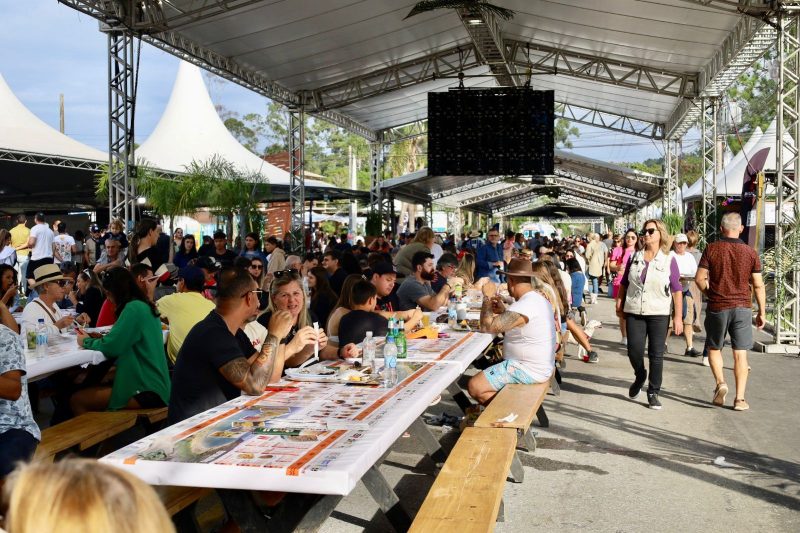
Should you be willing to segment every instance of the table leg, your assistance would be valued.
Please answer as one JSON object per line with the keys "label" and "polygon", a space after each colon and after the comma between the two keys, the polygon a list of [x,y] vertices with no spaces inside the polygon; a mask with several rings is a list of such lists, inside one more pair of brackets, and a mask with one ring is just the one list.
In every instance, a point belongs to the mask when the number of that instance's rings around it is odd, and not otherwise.
{"label": "table leg", "polygon": [[320,495],[291,493],[287,495],[272,517],[269,522],[269,531],[278,532],[292,531],[297,532],[316,532],[330,516],[343,497],[334,495]]}
{"label": "table leg", "polygon": [[395,530],[399,533],[405,532],[410,528],[412,521],[407,511],[403,508],[399,499],[394,491],[387,481],[380,472],[377,466],[373,466],[363,476],[362,481],[373,498],[379,506]]}
{"label": "table leg", "polygon": [[421,441],[431,459],[438,464],[444,463],[447,457],[438,440],[428,428],[421,418],[416,418],[408,429],[409,434]]}

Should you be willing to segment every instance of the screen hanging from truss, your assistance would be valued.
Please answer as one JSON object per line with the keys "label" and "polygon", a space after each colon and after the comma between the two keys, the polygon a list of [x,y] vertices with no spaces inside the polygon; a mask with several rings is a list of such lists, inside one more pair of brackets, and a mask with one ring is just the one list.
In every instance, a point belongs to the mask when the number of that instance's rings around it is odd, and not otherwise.
{"label": "screen hanging from truss", "polygon": [[554,174],[554,92],[511,87],[483,89],[452,89],[447,92],[428,92],[428,175],[504,175],[517,176]]}

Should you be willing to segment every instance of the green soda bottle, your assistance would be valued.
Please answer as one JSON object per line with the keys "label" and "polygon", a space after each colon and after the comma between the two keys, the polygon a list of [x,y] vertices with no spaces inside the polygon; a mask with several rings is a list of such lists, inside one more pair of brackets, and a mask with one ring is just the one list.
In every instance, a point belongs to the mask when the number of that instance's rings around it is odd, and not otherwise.
{"label": "green soda bottle", "polygon": [[397,349],[397,355],[398,359],[403,359],[407,358],[407,342],[405,333],[404,328],[404,320],[400,320],[395,338],[395,342]]}

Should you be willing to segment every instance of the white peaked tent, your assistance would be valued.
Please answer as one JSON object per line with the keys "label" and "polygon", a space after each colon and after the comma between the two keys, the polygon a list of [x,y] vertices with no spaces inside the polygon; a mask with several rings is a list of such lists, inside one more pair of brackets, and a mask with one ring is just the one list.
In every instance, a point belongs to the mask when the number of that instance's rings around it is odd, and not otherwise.
{"label": "white peaked tent", "polygon": [[[773,121],[765,132],[756,129],[741,151],[718,173],[716,186],[717,190],[717,196],[740,196],[749,159],[766,147],[769,151],[764,166],[764,170],[775,170],[777,166],[776,157],[776,121]],[[689,188],[684,196],[686,202],[699,200],[702,196],[702,181],[698,180]],[[787,132],[783,138],[789,143],[794,144]],[[767,187],[767,194],[773,193],[773,187]]]}
{"label": "white peaked tent", "polygon": [[18,152],[23,152],[48,155],[71,159],[90,160],[104,162],[108,160],[107,154],[73,139],[55,129],[40,119],[23,105],[24,104],[16,97],[0,73],[0,132],[0,149]]}
{"label": "white peaked tent", "polygon": [[[206,88],[199,68],[182,60],[171,95],[165,110],[155,129],[136,151],[136,159],[145,159],[146,165],[172,173],[183,173],[192,161],[204,162],[215,156],[221,157],[233,164],[244,174],[260,174],[273,186],[289,186],[289,173],[261,159],[239,143],[227,129],[218,115]],[[334,186],[317,180],[305,179],[306,187],[334,189]]]}

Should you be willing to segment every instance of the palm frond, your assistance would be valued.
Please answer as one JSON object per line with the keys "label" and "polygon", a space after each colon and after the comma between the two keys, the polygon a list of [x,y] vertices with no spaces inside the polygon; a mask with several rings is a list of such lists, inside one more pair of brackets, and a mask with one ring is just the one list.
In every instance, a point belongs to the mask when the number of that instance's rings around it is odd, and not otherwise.
{"label": "palm frond", "polygon": [[504,20],[510,20],[516,13],[512,10],[505,8],[480,0],[420,0],[412,9],[405,18],[406,19],[419,14],[440,9],[468,9],[476,13],[491,14]]}

